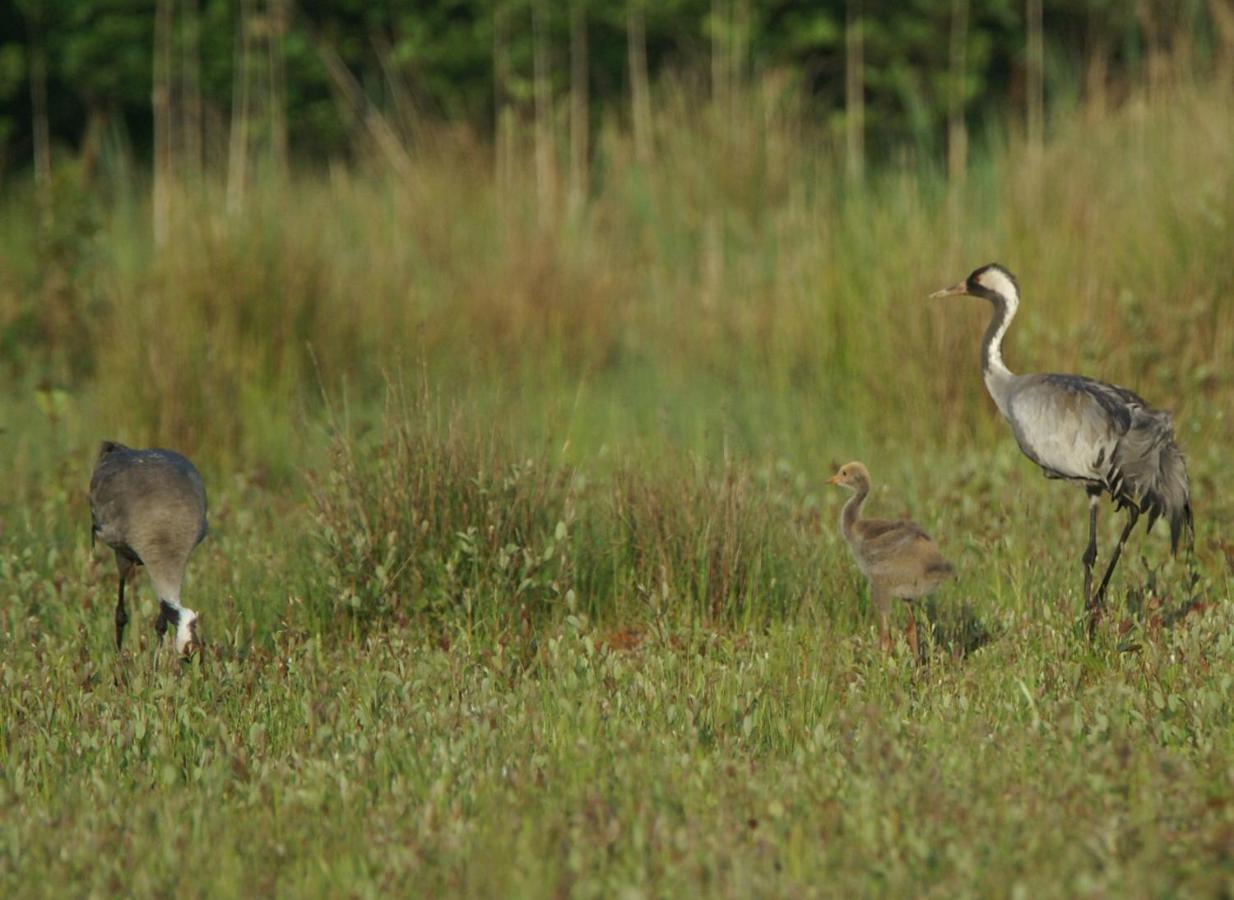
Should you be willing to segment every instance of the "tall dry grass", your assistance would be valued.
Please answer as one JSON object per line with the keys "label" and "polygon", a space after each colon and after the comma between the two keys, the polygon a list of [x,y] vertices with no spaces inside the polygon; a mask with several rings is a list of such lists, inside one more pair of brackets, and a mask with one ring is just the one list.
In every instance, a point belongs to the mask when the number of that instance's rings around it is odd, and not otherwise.
{"label": "tall dry grass", "polygon": [[89,213],[58,242],[24,236],[12,210],[3,226],[6,275],[0,278],[0,331],[11,349],[10,382],[36,377],[88,398],[98,420],[136,440],[168,443],[242,463],[282,466],[296,454],[305,411],[317,409],[321,389],[362,402],[380,395],[387,372],[423,365],[443,392],[463,396],[528,435],[568,434],[577,452],[616,444],[673,442],[709,452],[735,447],[805,460],[844,445],[945,446],[996,432],[974,369],[985,312],[976,301],[927,303],[924,294],[995,258],[1020,274],[1026,300],[1006,354],[1014,367],[1092,371],[1135,388],[1207,429],[1231,397],[1226,352],[1234,324],[1234,276],[1226,262],[1234,213],[1234,98],[1225,86],[1188,87],[1129,100],[1112,113],[1061,115],[1040,157],[995,129],[959,185],[928,159],[887,165],[856,189],[843,187],[839,155],[789,86],[770,79],[730,100],[724,116],[685,87],[666,86],[657,97],[653,163],[638,163],[629,135],[612,123],[598,135],[593,184],[586,204],[576,213],[539,206],[530,152],[498,183],[490,149],[451,130],[418,144],[409,170],[393,175],[376,164],[259,181],[238,215],[227,216],[220,184],[176,193],[167,249],[153,251],[145,206],[128,195],[75,198]]}

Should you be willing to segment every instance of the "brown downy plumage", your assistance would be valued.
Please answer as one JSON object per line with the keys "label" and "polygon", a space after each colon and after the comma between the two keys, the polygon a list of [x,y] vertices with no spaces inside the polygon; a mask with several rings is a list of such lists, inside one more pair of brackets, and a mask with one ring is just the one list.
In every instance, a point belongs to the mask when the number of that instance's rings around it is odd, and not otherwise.
{"label": "brown downy plumage", "polygon": [[[841,467],[827,483],[842,486],[852,491],[853,495],[843,507],[839,521],[840,530],[862,572],[870,582],[872,603],[879,616],[880,640],[885,649],[890,646],[888,618],[891,598],[910,600],[928,595],[954,575],[954,567],[942,555],[927,533],[914,522],[907,520],[863,519],[859,515],[870,490],[870,477],[866,468],[861,462],[851,462]],[[916,624],[910,602],[908,609],[909,621],[907,638],[915,658],[918,652]]]}

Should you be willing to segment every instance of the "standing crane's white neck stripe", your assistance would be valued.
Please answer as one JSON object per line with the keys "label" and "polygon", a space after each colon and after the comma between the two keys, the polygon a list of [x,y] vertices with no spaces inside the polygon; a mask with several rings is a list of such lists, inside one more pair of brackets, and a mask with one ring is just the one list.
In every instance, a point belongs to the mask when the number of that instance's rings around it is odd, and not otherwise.
{"label": "standing crane's white neck stripe", "polygon": [[1013,291],[1008,294],[1002,294],[993,299],[993,314],[983,342],[983,376],[987,389],[1003,416],[1008,417],[1010,393],[1014,377],[1005,364],[1001,354],[1001,343],[1018,308],[1018,299]]}
{"label": "standing crane's white neck stripe", "polygon": [[996,304],[997,326],[988,341],[987,352],[988,368],[1004,373],[1010,374],[1002,358],[1001,348],[1004,337],[1018,309],[1018,302],[1013,294],[1003,294],[1003,301]]}

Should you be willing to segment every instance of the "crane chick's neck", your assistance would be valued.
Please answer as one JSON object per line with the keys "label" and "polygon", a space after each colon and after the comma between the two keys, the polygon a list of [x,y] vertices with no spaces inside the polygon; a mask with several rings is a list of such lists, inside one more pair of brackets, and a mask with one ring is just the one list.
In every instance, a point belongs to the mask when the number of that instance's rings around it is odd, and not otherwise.
{"label": "crane chick's neck", "polygon": [[860,516],[860,511],[869,493],[869,483],[858,483],[852,495],[842,508],[840,516],[840,529],[845,538],[852,541],[854,533],[853,529]]}

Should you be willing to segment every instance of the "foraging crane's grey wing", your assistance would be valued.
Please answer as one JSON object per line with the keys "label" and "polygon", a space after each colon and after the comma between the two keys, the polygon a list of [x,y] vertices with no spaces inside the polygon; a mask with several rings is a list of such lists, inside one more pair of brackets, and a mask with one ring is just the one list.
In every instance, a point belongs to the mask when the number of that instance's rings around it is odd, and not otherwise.
{"label": "foraging crane's grey wing", "polygon": [[92,533],[115,551],[121,578],[116,617],[118,646],[128,617],[124,609],[124,582],[134,564],[145,565],[162,605],[159,629],[175,624],[177,649],[181,651],[197,638],[192,628],[197,614],[180,605],[180,588],[190,554],[207,532],[206,496],[203,481],[193,464],[180,454],[163,449],[136,450],[108,440],[101,445],[90,486]]}

